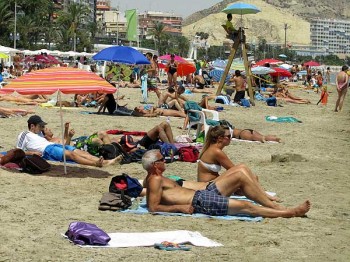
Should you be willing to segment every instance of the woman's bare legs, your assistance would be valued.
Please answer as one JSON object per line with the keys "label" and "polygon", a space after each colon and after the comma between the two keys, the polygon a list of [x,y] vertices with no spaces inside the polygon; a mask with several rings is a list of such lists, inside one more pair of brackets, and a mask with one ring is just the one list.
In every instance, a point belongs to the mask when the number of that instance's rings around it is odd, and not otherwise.
{"label": "woman's bare legs", "polygon": [[273,202],[268,196],[261,186],[253,176],[252,172],[244,165],[239,165],[229,169],[225,173],[214,180],[217,187],[220,193],[225,196],[230,196],[239,189],[242,190],[243,194],[248,198],[266,207],[277,209],[283,209],[285,208]]}
{"label": "woman's bare legs", "polygon": [[348,88],[347,87],[339,91],[337,88],[338,96],[338,98],[336,102],[335,111],[336,112],[341,111],[343,106],[344,101],[347,91]]}

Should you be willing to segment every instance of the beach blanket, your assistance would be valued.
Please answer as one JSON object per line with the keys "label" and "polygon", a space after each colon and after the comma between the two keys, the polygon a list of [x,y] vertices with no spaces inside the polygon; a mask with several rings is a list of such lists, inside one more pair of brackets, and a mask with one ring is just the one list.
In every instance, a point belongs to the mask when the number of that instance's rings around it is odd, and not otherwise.
{"label": "beach blanket", "polygon": [[[147,208],[146,203],[146,198],[143,198],[136,209],[127,209],[119,212],[125,213],[138,214],[150,214],[154,215],[173,216],[182,216],[196,218],[211,218],[225,220],[235,220],[246,221],[259,222],[263,220],[263,218],[261,217],[251,217],[246,215],[242,215],[230,216],[229,215],[223,216],[212,216],[198,213],[190,215],[190,214],[177,213],[163,212],[154,212],[150,213]],[[231,198],[242,200],[248,200],[247,198],[239,196],[231,196]],[[132,208],[134,205],[133,203]]]}
{"label": "beach blanket", "polygon": [[[195,246],[212,247],[218,247],[223,245],[206,237],[204,237],[201,233],[192,231],[182,230],[177,230],[175,231],[149,232],[120,233],[107,233],[111,239],[107,246],[95,246],[85,245],[80,247],[113,248],[112,247],[118,248],[127,247],[138,247],[142,246],[145,247],[149,246],[153,247],[155,243],[160,243],[166,241],[182,244],[189,243]],[[61,235],[67,238],[64,234]]]}
{"label": "beach blanket", "polygon": [[303,122],[293,117],[288,116],[284,117],[268,116],[265,117],[266,121],[282,123],[301,123]]}

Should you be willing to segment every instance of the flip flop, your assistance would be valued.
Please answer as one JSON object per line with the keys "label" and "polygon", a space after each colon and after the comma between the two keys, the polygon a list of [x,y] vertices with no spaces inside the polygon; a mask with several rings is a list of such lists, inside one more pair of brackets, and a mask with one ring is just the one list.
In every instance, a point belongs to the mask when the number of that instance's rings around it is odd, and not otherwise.
{"label": "flip flop", "polygon": [[160,243],[156,243],[155,242],[154,247],[161,250],[170,251],[174,251],[178,250],[185,251],[189,251],[191,248],[185,245],[175,243],[166,241],[164,241]]}

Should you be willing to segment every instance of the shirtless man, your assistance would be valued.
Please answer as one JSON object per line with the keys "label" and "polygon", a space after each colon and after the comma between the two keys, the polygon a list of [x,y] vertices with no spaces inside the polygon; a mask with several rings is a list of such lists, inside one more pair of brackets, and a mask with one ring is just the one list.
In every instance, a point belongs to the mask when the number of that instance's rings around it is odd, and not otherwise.
{"label": "shirtless man", "polygon": [[224,183],[217,182],[209,184],[206,190],[197,190],[197,191],[179,186],[176,182],[163,176],[165,169],[164,157],[160,154],[159,150],[149,150],[143,155],[142,162],[143,167],[148,173],[143,185],[147,188],[146,198],[147,196],[147,205],[150,212],[177,212],[190,214],[195,213],[201,213],[209,215],[218,215],[216,216],[228,215],[245,214],[253,216],[260,216],[272,218],[281,217],[303,217],[309,210],[311,205],[308,200],[296,207],[292,208],[286,208],[267,200],[264,194],[244,184],[241,179],[237,179],[236,183],[236,187],[229,190],[234,190],[242,188],[246,196],[263,206],[254,205],[248,201],[244,201],[231,199],[220,194],[221,190],[228,190]]}
{"label": "shirtless man", "polygon": [[165,143],[175,144],[174,143],[173,133],[171,127],[168,122],[163,122],[157,125],[147,132],[147,134],[141,139],[137,141],[133,140],[132,136],[128,135],[126,135],[122,136],[119,142],[119,144],[123,147],[126,152],[132,152],[137,150],[139,145],[143,146],[144,148],[149,149],[152,145],[156,144],[159,140]]}
{"label": "shirtless man", "polygon": [[159,99],[161,93],[157,86],[157,66],[154,60],[153,59],[153,54],[149,52],[147,53],[146,54],[146,58],[149,60],[151,64],[148,66],[147,70],[148,78],[147,82],[149,91],[154,91]]}
{"label": "shirtless man", "polygon": [[169,109],[175,109],[175,108],[179,111],[183,111],[183,107],[184,101],[188,100],[181,94],[185,91],[184,87],[179,86],[176,91],[173,87],[169,87],[167,92],[163,93],[160,97],[158,101],[158,105],[160,108]]}
{"label": "shirtless man", "polygon": [[235,71],[235,75],[233,78],[234,83],[236,91],[234,98],[234,102],[236,103],[240,103],[241,101],[245,96],[245,85],[243,77],[241,76],[241,72],[238,70]]}

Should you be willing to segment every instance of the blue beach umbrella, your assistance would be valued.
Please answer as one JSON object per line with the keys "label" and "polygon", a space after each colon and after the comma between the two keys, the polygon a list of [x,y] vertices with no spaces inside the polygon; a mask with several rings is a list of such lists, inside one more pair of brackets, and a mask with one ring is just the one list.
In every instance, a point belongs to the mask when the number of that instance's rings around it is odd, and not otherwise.
{"label": "blue beach umbrella", "polygon": [[242,2],[235,2],[237,3],[230,4],[224,9],[221,11],[227,14],[236,14],[241,15],[241,20],[241,24],[243,24],[243,18],[242,16],[248,14],[255,14],[262,11],[259,8],[253,5]]}
{"label": "blue beach umbrella", "polygon": [[127,46],[111,46],[113,47],[109,47],[102,50],[92,57],[93,60],[100,61],[111,61],[116,63],[127,64],[150,64],[149,60],[141,53],[137,50],[131,47]]}
{"label": "blue beach umbrella", "polygon": [[250,14],[255,14],[262,11],[259,8],[253,5],[242,2],[237,2],[229,5],[224,9],[221,11],[227,14],[231,13],[232,14],[237,14],[241,15]]}

